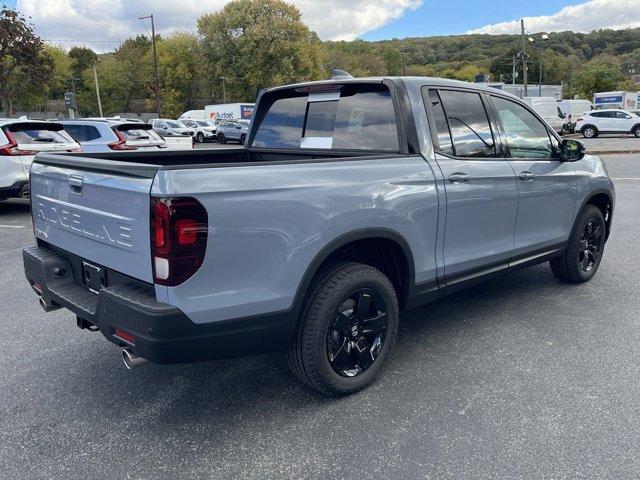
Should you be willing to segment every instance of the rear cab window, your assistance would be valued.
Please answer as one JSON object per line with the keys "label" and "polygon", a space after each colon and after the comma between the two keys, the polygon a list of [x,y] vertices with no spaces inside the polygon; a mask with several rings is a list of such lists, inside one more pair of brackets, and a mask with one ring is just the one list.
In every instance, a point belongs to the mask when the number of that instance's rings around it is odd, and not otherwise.
{"label": "rear cab window", "polygon": [[258,124],[252,146],[263,148],[288,149],[316,149],[372,151],[387,151],[396,152],[400,150],[398,133],[393,102],[388,87],[380,84],[348,84],[338,86],[337,90],[316,92],[299,92],[293,91],[275,92],[282,97],[273,99]]}

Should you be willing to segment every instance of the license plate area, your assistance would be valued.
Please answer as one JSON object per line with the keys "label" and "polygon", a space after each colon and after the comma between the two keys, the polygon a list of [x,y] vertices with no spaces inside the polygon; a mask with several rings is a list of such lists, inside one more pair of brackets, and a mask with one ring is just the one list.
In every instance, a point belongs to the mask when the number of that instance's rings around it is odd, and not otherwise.
{"label": "license plate area", "polygon": [[104,268],[95,265],[85,261],[82,261],[82,273],[84,286],[97,295],[100,289],[107,286],[106,272]]}

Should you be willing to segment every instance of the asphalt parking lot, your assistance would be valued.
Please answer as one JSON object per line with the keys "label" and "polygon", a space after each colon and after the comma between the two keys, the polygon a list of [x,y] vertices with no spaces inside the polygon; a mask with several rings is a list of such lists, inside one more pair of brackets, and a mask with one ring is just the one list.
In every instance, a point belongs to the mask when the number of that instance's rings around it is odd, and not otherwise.
{"label": "asphalt parking lot", "polygon": [[22,274],[21,247],[32,240],[27,201],[0,202],[0,412],[0,477],[10,479],[39,478],[242,478],[246,479],[333,478],[455,479],[472,478],[636,478],[640,469],[640,256],[636,255],[640,230],[640,155],[605,156],[618,193],[613,232],[598,275],[590,283],[576,287],[558,283],[546,264],[512,274],[455,295],[403,316],[394,356],[380,380],[368,390],[344,399],[325,399],[295,381],[281,356],[273,355],[191,365],[149,366],[131,371],[124,369],[118,349],[98,334],[76,329],[74,316],[63,310],[44,315]]}

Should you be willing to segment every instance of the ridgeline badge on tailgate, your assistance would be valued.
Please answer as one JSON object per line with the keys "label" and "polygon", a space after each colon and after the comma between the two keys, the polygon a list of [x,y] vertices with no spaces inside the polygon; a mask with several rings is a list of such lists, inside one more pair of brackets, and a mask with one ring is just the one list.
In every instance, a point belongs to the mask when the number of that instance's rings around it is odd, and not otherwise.
{"label": "ridgeline badge on tailgate", "polygon": [[37,223],[45,222],[52,226],[107,244],[124,249],[134,249],[133,241],[135,228],[132,220],[124,217],[114,217],[48,200],[38,197],[34,206],[34,214],[36,222],[35,229],[36,235],[42,238],[49,238],[45,226]]}

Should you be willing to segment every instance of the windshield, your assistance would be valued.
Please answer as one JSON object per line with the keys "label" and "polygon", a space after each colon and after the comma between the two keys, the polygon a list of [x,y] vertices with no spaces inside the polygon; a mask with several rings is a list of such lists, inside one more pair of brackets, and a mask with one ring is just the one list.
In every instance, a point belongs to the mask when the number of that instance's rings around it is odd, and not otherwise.
{"label": "windshield", "polygon": [[176,122],[165,122],[172,128],[181,128],[184,126]]}
{"label": "windshield", "polygon": [[210,127],[214,125],[212,122],[202,121],[197,121],[197,124],[203,127]]}
{"label": "windshield", "polygon": [[322,149],[332,149],[378,151],[399,151],[398,133],[393,102],[387,87],[383,85],[360,85],[343,85],[339,91],[318,93],[283,92],[290,95],[274,99],[257,128],[253,146],[269,148]]}

